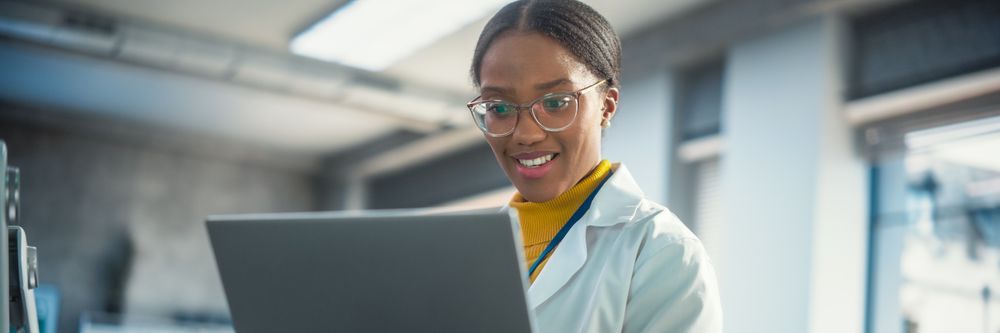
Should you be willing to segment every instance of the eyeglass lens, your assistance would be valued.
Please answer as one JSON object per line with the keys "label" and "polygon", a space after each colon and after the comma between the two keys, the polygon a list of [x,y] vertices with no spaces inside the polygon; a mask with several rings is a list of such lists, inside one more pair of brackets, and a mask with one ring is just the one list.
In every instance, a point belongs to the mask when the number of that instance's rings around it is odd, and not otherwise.
{"label": "eyeglass lens", "polygon": [[[574,121],[578,108],[577,98],[573,95],[565,94],[558,94],[543,98],[534,102],[530,107],[533,118],[542,128],[551,131],[556,131],[564,129]],[[476,105],[473,109],[473,113],[479,126],[490,134],[501,135],[512,132],[517,122],[519,106],[513,103],[496,101],[487,101]]]}

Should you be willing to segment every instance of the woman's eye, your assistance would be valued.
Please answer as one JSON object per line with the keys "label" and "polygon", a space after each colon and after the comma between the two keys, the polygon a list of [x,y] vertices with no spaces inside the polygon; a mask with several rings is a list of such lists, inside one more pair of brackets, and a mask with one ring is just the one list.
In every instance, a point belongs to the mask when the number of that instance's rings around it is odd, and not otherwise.
{"label": "woman's eye", "polygon": [[492,103],[487,106],[487,110],[491,113],[502,116],[510,113],[513,111],[513,107],[509,105],[505,104],[497,103]]}
{"label": "woman's eye", "polygon": [[549,98],[542,101],[542,106],[548,111],[557,111],[565,107],[569,102],[566,97],[556,97],[554,98]]}

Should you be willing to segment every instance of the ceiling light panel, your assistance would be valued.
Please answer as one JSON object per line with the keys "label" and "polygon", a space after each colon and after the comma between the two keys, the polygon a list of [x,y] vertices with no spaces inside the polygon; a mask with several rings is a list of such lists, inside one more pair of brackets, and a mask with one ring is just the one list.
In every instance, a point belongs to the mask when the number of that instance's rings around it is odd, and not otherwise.
{"label": "ceiling light panel", "polygon": [[296,54],[373,71],[380,71],[422,48],[495,11],[508,0],[430,0],[424,1],[402,0],[355,0],[349,2],[293,38],[290,45],[291,51]]}

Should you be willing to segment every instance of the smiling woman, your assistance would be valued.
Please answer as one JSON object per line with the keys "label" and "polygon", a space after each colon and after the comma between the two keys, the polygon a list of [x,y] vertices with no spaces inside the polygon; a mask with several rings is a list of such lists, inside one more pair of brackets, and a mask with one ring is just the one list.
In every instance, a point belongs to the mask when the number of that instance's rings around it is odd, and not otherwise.
{"label": "smiling woman", "polygon": [[472,60],[472,79],[482,94],[467,104],[477,125],[483,131],[497,161],[517,190],[506,209],[517,211],[531,286],[527,295],[541,332],[720,332],[722,317],[715,273],[700,241],[666,208],[647,200],[623,164],[610,162],[601,158],[601,136],[618,110],[621,49],[619,39],[606,20],[589,6],[576,1],[515,1],[498,11],[482,31]]}

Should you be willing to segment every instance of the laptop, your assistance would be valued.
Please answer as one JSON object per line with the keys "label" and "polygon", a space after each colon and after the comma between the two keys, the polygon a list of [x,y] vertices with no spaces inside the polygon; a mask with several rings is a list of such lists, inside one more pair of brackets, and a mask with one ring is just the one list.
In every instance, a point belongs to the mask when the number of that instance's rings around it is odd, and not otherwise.
{"label": "laptop", "polygon": [[267,214],[210,216],[206,224],[236,331],[240,333],[271,332],[532,332],[532,320],[525,294],[527,287],[519,236],[508,214],[484,211],[434,214],[419,210]]}

